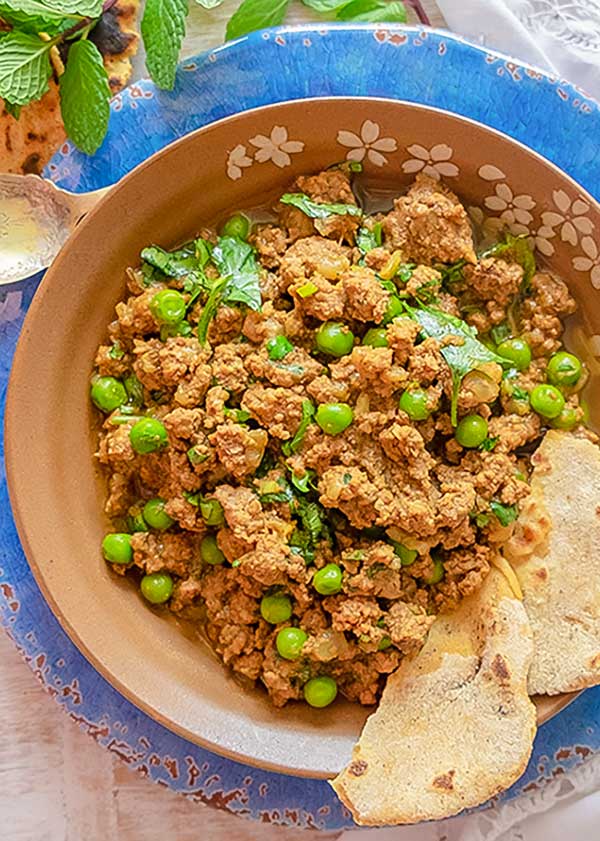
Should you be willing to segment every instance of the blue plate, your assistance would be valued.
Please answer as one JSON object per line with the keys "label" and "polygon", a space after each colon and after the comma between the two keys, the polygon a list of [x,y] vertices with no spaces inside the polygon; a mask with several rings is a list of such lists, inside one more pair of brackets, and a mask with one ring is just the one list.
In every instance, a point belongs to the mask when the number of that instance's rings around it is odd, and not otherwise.
{"label": "blue plate", "polygon": [[[377,30],[359,25],[321,28],[285,28],[256,34],[183,63],[178,73],[176,89],[171,93],[159,92],[148,80],[133,85],[115,98],[109,135],[97,155],[89,159],[66,142],[47,168],[47,176],[75,191],[90,190],[112,183],[153,152],[191,130],[241,110],[285,100],[314,96],[369,95],[402,99],[442,107],[490,125],[527,144],[559,165],[596,196],[600,196],[600,118],[598,105],[572,86],[501,56],[484,51],[446,33],[398,27]],[[166,730],[125,700],[95,671],[65,635],[41,595],[22,552],[9,507],[3,463],[0,467],[0,617],[5,627],[44,686],[79,725],[135,769],[188,797],[258,820],[291,826],[337,830],[354,824],[326,782],[293,778],[254,769],[207,752]],[[530,767],[521,780],[499,799],[506,800],[538,787],[600,749],[600,688],[585,692],[573,704],[539,731]],[[0,412],[3,408],[10,364],[23,319],[41,275],[0,292]],[[0,456],[4,449],[0,432]]]}

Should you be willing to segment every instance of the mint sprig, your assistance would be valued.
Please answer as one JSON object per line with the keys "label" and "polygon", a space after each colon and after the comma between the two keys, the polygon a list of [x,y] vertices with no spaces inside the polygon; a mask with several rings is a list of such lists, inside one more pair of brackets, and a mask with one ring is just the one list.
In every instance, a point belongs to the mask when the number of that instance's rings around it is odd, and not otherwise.
{"label": "mint sprig", "polygon": [[174,86],[178,58],[185,31],[185,22],[189,9],[188,0],[147,0],[141,24],[141,30],[146,51],[146,64],[153,79],[160,88],[171,90]]}
{"label": "mint sprig", "polygon": [[71,46],[66,70],[60,78],[60,89],[61,111],[67,133],[82,151],[91,155],[99,148],[106,134],[110,112],[110,89],[102,57],[96,45],[87,40],[79,40]]}

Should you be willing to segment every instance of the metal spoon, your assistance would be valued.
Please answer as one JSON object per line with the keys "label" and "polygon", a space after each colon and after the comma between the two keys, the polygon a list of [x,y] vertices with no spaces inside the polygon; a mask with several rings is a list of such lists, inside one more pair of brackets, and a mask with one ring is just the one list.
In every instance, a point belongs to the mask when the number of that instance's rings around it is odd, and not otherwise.
{"label": "metal spoon", "polygon": [[0,174],[0,285],[22,280],[49,266],[82,217],[89,212],[108,191],[109,187],[86,193],[77,194],[58,188],[51,182],[34,175],[21,175]]}

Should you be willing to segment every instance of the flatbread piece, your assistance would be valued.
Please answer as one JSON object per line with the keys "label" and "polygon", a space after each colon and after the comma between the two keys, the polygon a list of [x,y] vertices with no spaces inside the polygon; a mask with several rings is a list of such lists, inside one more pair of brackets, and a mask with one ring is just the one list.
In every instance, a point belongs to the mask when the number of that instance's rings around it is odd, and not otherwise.
{"label": "flatbread piece", "polygon": [[517,524],[525,534],[534,534],[536,523],[545,515],[550,520],[547,538],[525,562],[511,560],[523,591],[524,603],[534,634],[534,657],[529,677],[530,694],[554,694],[574,691],[600,683],[600,448],[587,439],[564,432],[550,430],[532,458],[534,468],[531,481],[533,510],[531,504]]}
{"label": "flatbread piece", "polygon": [[422,651],[411,660],[406,660],[388,680],[378,709],[367,721],[350,763],[330,784],[360,825],[404,824],[444,818],[481,803],[510,786],[525,771],[536,730],[536,712],[527,692],[527,676],[533,652],[531,632],[525,611],[506,578],[497,568],[493,568],[479,591],[463,601],[454,613],[437,617]]}

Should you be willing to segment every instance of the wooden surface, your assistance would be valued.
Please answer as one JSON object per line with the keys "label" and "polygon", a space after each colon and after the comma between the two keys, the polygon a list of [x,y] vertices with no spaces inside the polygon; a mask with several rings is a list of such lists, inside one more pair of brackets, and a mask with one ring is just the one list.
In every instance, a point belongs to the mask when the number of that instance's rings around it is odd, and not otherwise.
{"label": "wooden surface", "polygon": [[[338,837],[337,833],[329,834],[283,829],[255,824],[189,801],[138,776],[82,732],[46,694],[5,635],[0,631],[0,809],[4,837],[10,841],[163,841],[231,841],[321,841]],[[184,56],[215,46],[222,40],[226,20],[240,0],[227,0],[218,10],[208,14],[192,1],[188,35],[184,47]],[[289,19],[293,23],[311,19],[310,11],[296,2]],[[424,5],[434,25],[444,24],[433,0],[425,0]],[[136,61],[136,76],[145,75],[141,58]]]}

